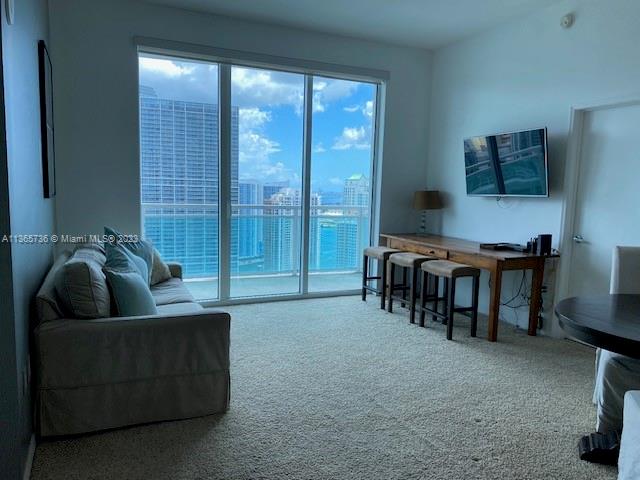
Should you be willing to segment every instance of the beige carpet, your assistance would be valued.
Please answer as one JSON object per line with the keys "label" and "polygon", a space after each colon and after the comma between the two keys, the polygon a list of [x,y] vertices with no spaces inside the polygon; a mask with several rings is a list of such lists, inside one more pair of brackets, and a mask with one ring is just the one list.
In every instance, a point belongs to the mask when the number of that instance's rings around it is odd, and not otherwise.
{"label": "beige carpet", "polygon": [[[356,296],[232,307],[232,397],[230,410],[225,415],[140,426],[38,445],[32,479],[482,479],[615,479],[616,469],[581,462],[576,455],[576,441],[594,427],[594,409],[591,403],[594,352],[568,341],[529,336],[502,324],[498,344],[468,337],[468,319],[458,320],[453,342],[446,342],[442,325],[429,324],[428,330],[409,324],[405,311],[389,314],[379,311],[377,299],[363,304]],[[479,331],[484,338],[487,329],[482,323]]]}

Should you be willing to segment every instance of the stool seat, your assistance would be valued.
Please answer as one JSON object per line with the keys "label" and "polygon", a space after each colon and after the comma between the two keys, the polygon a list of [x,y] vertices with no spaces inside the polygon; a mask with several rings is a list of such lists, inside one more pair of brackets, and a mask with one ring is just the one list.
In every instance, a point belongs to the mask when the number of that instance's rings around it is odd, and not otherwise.
{"label": "stool seat", "polygon": [[471,276],[475,277],[480,275],[480,270],[471,266],[447,260],[436,260],[432,261],[426,262],[421,265],[421,269],[426,272],[442,277],[449,278],[453,278]]}
{"label": "stool seat", "polygon": [[389,258],[389,262],[396,265],[403,267],[413,268],[417,267],[424,262],[431,261],[435,260],[435,257],[425,256],[425,255],[409,252],[401,252],[392,254]]}
{"label": "stool seat", "polygon": [[368,257],[377,259],[378,260],[383,260],[387,256],[394,253],[400,252],[400,250],[392,248],[381,246],[375,246],[371,247],[364,248],[364,255]]}

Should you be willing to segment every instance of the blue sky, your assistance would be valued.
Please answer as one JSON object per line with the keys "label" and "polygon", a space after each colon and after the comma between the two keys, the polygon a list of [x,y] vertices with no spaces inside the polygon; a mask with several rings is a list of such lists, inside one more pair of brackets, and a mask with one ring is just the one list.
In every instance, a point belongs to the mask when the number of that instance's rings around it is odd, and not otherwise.
{"label": "blue sky", "polygon": [[[240,179],[259,180],[263,182],[289,180],[294,187],[300,185],[302,159],[303,106],[304,76],[299,74],[235,67],[232,71],[232,105],[239,107]],[[342,191],[344,179],[359,172],[369,177],[371,154],[371,143],[376,86],[372,84],[314,77],[312,156],[312,187],[314,191]],[[217,103],[217,66],[205,63],[145,57],[140,58],[140,84],[153,87],[161,98],[210,103]]]}

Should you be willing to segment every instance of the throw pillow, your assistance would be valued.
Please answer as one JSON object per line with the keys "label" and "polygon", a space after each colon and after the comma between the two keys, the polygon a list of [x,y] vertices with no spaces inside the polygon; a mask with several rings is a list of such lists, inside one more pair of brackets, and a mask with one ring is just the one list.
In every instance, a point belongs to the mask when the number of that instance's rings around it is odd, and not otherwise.
{"label": "throw pillow", "polygon": [[155,285],[170,279],[172,276],[168,266],[163,260],[160,255],[157,249],[153,248],[153,258],[151,276],[151,285]]}
{"label": "throw pillow", "polygon": [[106,276],[112,293],[117,312],[119,316],[131,316],[156,315],[158,312],[154,299],[146,282],[136,271],[121,271],[105,269]]}
{"label": "throw pillow", "polygon": [[64,312],[72,318],[81,319],[101,318],[110,316],[110,298],[105,275],[102,270],[104,263],[104,254],[88,249],[77,249],[73,255],[60,266],[55,275],[54,284],[55,290],[61,302]]}
{"label": "throw pillow", "polygon": [[[146,264],[148,274],[147,283],[151,285],[151,278],[153,267],[153,262],[154,248],[150,242],[143,240],[139,240],[135,242],[123,241],[119,241],[117,240],[127,236],[110,227],[104,227],[104,236],[116,238],[115,243],[119,243],[125,247],[130,252],[144,260]],[[115,242],[107,242],[111,244]]]}
{"label": "throw pillow", "polygon": [[148,286],[149,272],[145,260],[137,256],[123,246],[123,244],[115,243],[105,243],[106,258],[105,269],[127,272],[135,272],[141,276]]}

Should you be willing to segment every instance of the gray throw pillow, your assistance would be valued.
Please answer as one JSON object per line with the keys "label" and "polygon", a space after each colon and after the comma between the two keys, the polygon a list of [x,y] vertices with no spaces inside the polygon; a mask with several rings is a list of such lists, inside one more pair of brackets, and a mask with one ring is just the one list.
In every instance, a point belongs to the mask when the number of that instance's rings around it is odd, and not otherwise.
{"label": "gray throw pillow", "polygon": [[143,240],[139,240],[134,242],[130,241],[120,241],[120,239],[126,238],[126,236],[114,229],[109,227],[104,227],[104,232],[105,236],[116,239],[114,242],[107,242],[110,243],[117,243],[125,247],[130,252],[144,260],[147,267],[148,276],[146,280],[148,285],[151,284],[151,278],[153,266],[153,253],[154,247],[150,242]]}
{"label": "gray throw pillow", "polygon": [[168,266],[163,260],[160,255],[160,254],[156,248],[153,248],[153,258],[151,276],[151,285],[156,285],[160,283],[170,279],[172,276]]}
{"label": "gray throw pillow", "polygon": [[78,249],[57,271],[54,281],[55,290],[61,302],[64,313],[74,318],[83,319],[110,317],[110,297],[105,275],[102,270],[105,259],[103,254],[89,249]]}
{"label": "gray throw pillow", "polygon": [[136,271],[122,271],[112,270],[107,268],[105,271],[109,285],[111,288],[118,316],[131,316],[154,315],[158,313],[156,305],[147,283]]}

